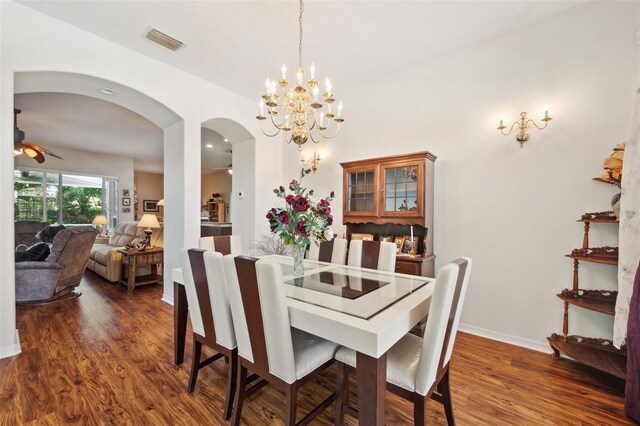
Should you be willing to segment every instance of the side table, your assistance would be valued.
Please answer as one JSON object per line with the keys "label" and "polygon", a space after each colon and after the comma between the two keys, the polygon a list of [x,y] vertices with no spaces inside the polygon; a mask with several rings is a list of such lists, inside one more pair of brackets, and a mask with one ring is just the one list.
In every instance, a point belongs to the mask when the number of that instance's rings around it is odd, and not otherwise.
{"label": "side table", "polygon": [[[143,285],[163,282],[163,278],[161,274],[162,270],[163,254],[163,247],[153,247],[142,251],[135,249],[121,249],[117,250],[122,254],[122,264],[125,269],[120,283],[127,286],[129,292],[132,292],[137,285]],[[138,266],[151,266],[151,275],[136,276],[136,271]]]}

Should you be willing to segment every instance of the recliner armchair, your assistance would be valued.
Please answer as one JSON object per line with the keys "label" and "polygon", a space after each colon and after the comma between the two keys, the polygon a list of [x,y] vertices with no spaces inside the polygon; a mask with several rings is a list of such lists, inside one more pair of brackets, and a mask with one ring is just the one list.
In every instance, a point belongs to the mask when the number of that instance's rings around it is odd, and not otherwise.
{"label": "recliner armchair", "polygon": [[53,241],[51,252],[45,261],[32,261],[16,263],[16,303],[35,303],[51,301],[57,299],[70,296],[74,288],[80,284],[97,232],[93,227],[86,226],[63,229],[57,233]]}

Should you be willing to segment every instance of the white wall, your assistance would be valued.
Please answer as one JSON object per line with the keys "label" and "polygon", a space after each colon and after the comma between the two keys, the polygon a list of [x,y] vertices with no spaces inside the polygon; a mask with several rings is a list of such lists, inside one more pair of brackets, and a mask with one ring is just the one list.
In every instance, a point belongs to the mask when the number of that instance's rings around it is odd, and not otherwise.
{"label": "white wall", "polygon": [[[159,201],[164,198],[164,178],[163,174],[134,171],[134,182],[138,197],[138,207],[137,216],[139,220],[145,214],[144,207],[144,200],[154,200]],[[164,212],[164,207],[159,205],[159,211],[155,213],[158,216],[163,216]]]}
{"label": "white wall", "polygon": [[[133,206],[132,204],[130,213],[123,213],[121,203],[122,189],[128,188],[133,194],[134,172],[134,163],[132,158],[55,147],[48,147],[54,152],[60,155],[64,161],[47,155],[45,163],[40,164],[25,155],[15,157],[15,167],[29,169],[73,173],[96,176],[118,178],[118,185],[119,221],[124,222],[134,221]],[[130,200],[133,204],[133,195]]]}
{"label": "white wall", "polygon": [[[640,9],[638,2],[587,4],[532,26],[469,46],[343,93],[345,123],[339,140],[325,144],[331,156],[311,178],[319,192],[335,189],[339,196],[333,211],[341,210],[341,170],[337,162],[426,150],[438,156],[436,163],[434,239],[438,266],[462,255],[473,257],[474,266],[462,322],[472,330],[546,350],[545,336],[562,330],[562,302],[554,295],[572,284],[572,262],[563,256],[582,243],[582,226],[575,222],[582,213],[609,210],[614,189],[590,179],[601,173],[601,160],[625,137],[638,69],[638,48],[634,43]],[[514,121],[522,110],[539,119],[545,102],[549,104],[554,119],[544,131],[531,130],[531,140],[521,150],[513,136],[505,137],[497,133],[498,115],[502,112]],[[612,317],[570,308],[570,333],[611,338]],[[587,288],[615,288],[616,267],[586,264],[581,267],[581,286]],[[617,231],[612,227],[592,226],[592,245],[616,245]],[[294,175],[294,148],[285,152],[286,176]]]}
{"label": "white wall", "polygon": [[[0,3],[0,65],[0,113],[2,148],[0,158],[0,203],[5,206],[12,204],[13,159],[11,154],[13,118],[12,114],[14,73],[37,71],[71,72],[105,79],[133,88],[161,103],[184,120],[165,129],[164,163],[165,181],[165,268],[169,269],[178,266],[176,253],[178,248],[185,246],[196,246],[199,234],[200,158],[201,123],[214,118],[223,117],[231,119],[253,132],[258,129],[254,116],[255,101],[247,99],[158,61],[46,16],[14,2],[4,1]],[[12,256],[13,212],[3,209],[0,219],[0,253],[0,303],[0,357],[16,352],[15,325],[14,263]],[[272,169],[273,163],[255,162],[244,167],[253,176],[262,174],[276,179],[281,173],[281,168]],[[249,240],[255,238],[255,218],[252,210],[246,212],[248,220],[234,223]],[[165,300],[171,302],[173,298],[171,274],[165,275]],[[249,208],[267,211],[265,206],[257,206],[253,199]],[[264,142],[266,138],[256,134],[256,144]],[[248,196],[257,198],[255,191],[251,191]],[[145,111],[135,111],[144,116]]]}

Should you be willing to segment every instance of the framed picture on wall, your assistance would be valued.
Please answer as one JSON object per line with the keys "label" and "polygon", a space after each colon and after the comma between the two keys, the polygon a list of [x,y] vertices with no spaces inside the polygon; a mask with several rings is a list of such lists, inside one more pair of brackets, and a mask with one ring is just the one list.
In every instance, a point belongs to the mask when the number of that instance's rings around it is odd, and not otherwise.
{"label": "framed picture on wall", "polygon": [[131,213],[131,211],[130,207],[123,207],[122,209],[122,213]]}
{"label": "framed picture on wall", "polygon": [[121,196],[126,197],[130,197],[130,190],[128,189],[123,189],[123,195]]}
{"label": "framed picture on wall", "polygon": [[143,203],[143,211],[146,212],[159,212],[159,208],[158,201],[160,200],[144,200]]}
{"label": "framed picture on wall", "polygon": [[131,206],[131,198],[129,197],[123,197],[122,200],[122,205],[125,206]]}

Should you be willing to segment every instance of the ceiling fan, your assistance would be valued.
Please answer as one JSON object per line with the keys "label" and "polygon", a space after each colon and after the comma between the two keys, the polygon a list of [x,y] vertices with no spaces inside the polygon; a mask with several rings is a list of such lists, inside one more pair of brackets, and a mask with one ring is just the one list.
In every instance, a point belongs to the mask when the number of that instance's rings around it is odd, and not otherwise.
{"label": "ceiling fan", "polygon": [[14,157],[25,153],[28,157],[32,158],[41,164],[45,161],[44,153],[46,154],[59,159],[63,159],[62,157],[40,146],[25,140],[25,133],[17,127],[17,117],[21,112],[21,110],[14,108]]}

